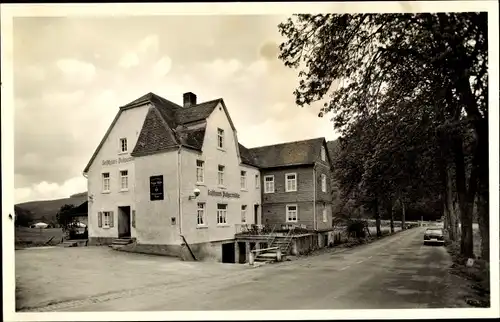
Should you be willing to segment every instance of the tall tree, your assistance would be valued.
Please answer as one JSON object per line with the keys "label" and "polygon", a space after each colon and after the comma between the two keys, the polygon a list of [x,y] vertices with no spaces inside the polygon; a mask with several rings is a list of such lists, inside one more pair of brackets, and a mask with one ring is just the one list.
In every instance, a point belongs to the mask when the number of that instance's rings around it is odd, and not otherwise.
{"label": "tall tree", "polygon": [[[286,66],[299,69],[299,84],[294,93],[298,105],[302,107],[327,98],[319,116],[333,111],[335,127],[346,136],[355,122],[372,115],[394,114],[401,116],[411,116],[408,110],[420,109],[429,119],[429,128],[433,128],[451,141],[452,161],[446,159],[445,169],[452,163],[455,170],[453,176],[461,222],[461,253],[466,256],[473,256],[472,233],[472,208],[477,192],[481,197],[480,209],[483,240],[486,236],[488,197],[487,191],[488,169],[487,56],[487,17],[485,13],[440,13],[434,14],[346,14],[296,15],[279,25],[279,30],[287,39],[280,47],[280,57]],[[468,179],[463,144],[466,128],[472,129],[475,139],[471,169]]]}

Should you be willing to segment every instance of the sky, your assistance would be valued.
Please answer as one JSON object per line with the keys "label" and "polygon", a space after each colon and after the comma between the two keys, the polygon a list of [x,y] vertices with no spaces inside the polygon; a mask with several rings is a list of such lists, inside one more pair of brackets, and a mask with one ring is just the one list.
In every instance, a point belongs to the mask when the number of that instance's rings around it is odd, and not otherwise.
{"label": "sky", "polygon": [[87,182],[81,173],[121,106],[147,93],[151,92],[182,105],[182,93],[195,92],[199,102],[223,98],[237,130],[240,143],[249,147],[320,137],[331,140],[337,137],[329,117],[318,118],[320,105],[302,108],[295,105],[293,91],[298,84],[297,71],[286,67],[278,58],[278,46],[283,40],[276,26],[288,16],[261,15],[257,16],[192,16],[94,17],[46,17],[14,18],[13,26],[14,113],[15,202],[64,198],[87,189]]}

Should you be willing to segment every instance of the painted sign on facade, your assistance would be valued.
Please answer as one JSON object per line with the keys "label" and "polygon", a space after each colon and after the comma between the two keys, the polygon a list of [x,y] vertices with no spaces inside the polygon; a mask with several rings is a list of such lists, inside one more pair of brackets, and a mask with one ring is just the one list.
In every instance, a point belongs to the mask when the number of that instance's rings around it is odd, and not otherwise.
{"label": "painted sign on facade", "polygon": [[117,159],[112,159],[104,160],[102,161],[102,165],[105,166],[113,165],[117,164],[126,163],[131,161],[135,158],[131,157],[121,157]]}
{"label": "painted sign on facade", "polygon": [[163,175],[159,175],[155,176],[151,176],[150,179],[150,200],[152,201],[159,200],[163,200],[164,198],[163,179]]}
{"label": "painted sign on facade", "polygon": [[224,191],[208,190],[208,195],[211,196],[215,196],[229,198],[240,198],[240,194],[236,193],[232,193]]}

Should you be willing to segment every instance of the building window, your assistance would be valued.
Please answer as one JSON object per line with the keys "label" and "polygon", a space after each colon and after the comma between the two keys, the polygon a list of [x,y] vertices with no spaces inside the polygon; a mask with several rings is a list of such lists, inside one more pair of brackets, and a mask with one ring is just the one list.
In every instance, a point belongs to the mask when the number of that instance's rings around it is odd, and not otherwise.
{"label": "building window", "polygon": [[326,161],[326,151],[324,146],[322,146],[321,149],[321,159],[322,161]]}
{"label": "building window", "polygon": [[111,212],[106,211],[102,213],[103,215],[103,225],[101,225],[105,228],[109,228],[111,225],[111,220],[112,222],[111,216]]}
{"label": "building window", "polygon": [[255,185],[256,189],[259,189],[260,187],[260,179],[258,174],[256,174],[255,177]]}
{"label": "building window", "polygon": [[325,204],[324,203],[322,212],[323,222],[325,222],[326,224],[327,220],[327,209]]}
{"label": "building window", "polygon": [[219,128],[217,130],[217,135],[218,143],[217,141],[218,147],[218,148],[223,149],[224,147],[224,130],[223,130]]}
{"label": "building window", "polygon": [[242,223],[246,223],[246,217],[247,205],[242,205],[241,208],[241,221]]}
{"label": "building window", "polygon": [[219,186],[223,186],[224,184],[224,169],[225,167],[223,165],[219,165],[218,168],[218,184]]}
{"label": "building window", "polygon": [[286,205],[286,221],[289,222],[297,222],[298,220],[298,212],[297,205]]}
{"label": "building window", "polygon": [[103,192],[109,192],[110,190],[110,173],[102,173],[102,188]]}
{"label": "building window", "polygon": [[296,173],[290,173],[285,175],[286,179],[286,184],[285,189],[286,187],[286,192],[297,191],[297,177]]}
{"label": "building window", "polygon": [[246,179],[246,171],[241,171],[240,175],[241,175],[240,181],[241,189],[245,189],[247,188]]}
{"label": "building window", "polygon": [[125,138],[121,138],[120,141],[120,149],[121,153],[126,153],[128,150],[127,143],[127,139]]}
{"label": "building window", "polygon": [[200,160],[196,160],[196,179],[197,183],[203,183],[204,181],[204,161]]}
{"label": "building window", "polygon": [[274,176],[270,175],[272,176],[266,176],[264,177],[265,185],[265,193],[274,193],[274,188],[275,190],[274,183]]}
{"label": "building window", "polygon": [[321,186],[322,192],[327,192],[327,183],[326,176],[325,174],[321,174]]}
{"label": "building window", "polygon": [[121,191],[127,191],[128,189],[128,170],[122,170],[121,172],[120,170],[121,184]]}
{"label": "building window", "polygon": [[205,216],[205,203],[198,203],[197,218],[197,225],[200,226],[206,225]]}
{"label": "building window", "polygon": [[217,224],[227,224],[227,204],[217,204]]}

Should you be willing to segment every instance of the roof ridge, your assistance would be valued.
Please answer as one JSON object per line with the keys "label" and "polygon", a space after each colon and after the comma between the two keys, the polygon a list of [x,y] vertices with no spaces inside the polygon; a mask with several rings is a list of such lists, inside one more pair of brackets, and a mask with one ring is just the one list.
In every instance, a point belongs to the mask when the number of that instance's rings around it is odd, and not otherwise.
{"label": "roof ridge", "polygon": [[274,144],[267,145],[250,148],[247,148],[250,150],[269,147],[285,145],[289,144],[306,142],[311,141],[319,140],[322,139],[326,141],[325,137],[318,137],[316,138],[308,139],[285,142]]}

